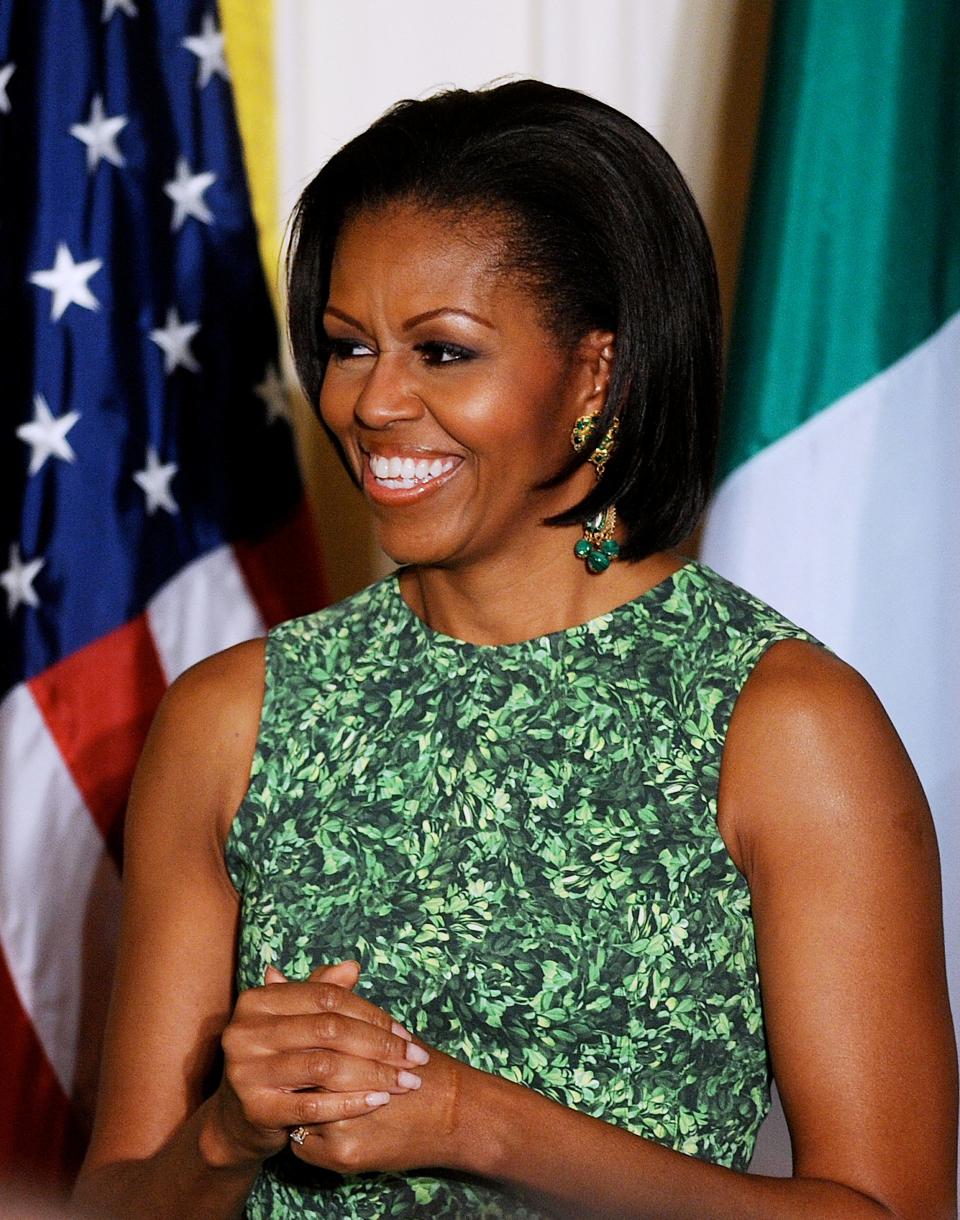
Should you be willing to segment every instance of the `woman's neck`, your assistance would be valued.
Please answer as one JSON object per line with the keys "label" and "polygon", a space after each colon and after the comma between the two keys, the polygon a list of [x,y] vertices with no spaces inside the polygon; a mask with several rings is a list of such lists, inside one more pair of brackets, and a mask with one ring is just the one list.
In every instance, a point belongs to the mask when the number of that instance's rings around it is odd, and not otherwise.
{"label": "woman's neck", "polygon": [[643,594],[682,567],[685,559],[669,552],[659,552],[634,563],[618,561],[601,575],[592,575],[570,552],[556,549],[532,563],[527,555],[465,567],[408,567],[400,573],[401,592],[410,609],[436,631],[474,644],[489,645],[516,643],[566,629],[599,616]]}

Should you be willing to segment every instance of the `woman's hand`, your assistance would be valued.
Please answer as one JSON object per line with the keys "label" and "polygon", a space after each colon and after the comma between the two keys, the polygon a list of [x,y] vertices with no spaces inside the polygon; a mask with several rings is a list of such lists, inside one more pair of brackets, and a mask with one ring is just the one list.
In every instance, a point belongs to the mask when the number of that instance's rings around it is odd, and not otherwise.
{"label": "woman's hand", "polygon": [[289,982],[278,970],[268,966],[264,986],[242,992],[222,1037],[224,1064],[223,1080],[209,1108],[210,1120],[205,1133],[206,1152],[216,1164],[234,1164],[260,1161],[286,1145],[290,1128],[314,1124],[328,1124],[372,1114],[395,1097],[420,1088],[421,1079],[416,1071],[430,1058],[427,1052],[412,1042],[408,1033],[386,1013],[352,992],[360,969],[353,961],[315,970],[307,982]]}
{"label": "woman's hand", "polygon": [[291,1145],[295,1156],[309,1164],[345,1175],[368,1171],[403,1171],[434,1166],[470,1171],[484,1125],[470,1118],[482,1108],[485,1083],[494,1089],[499,1081],[433,1048],[429,1048],[430,1062],[421,1072],[422,1088],[392,1098],[389,1105],[363,1111],[361,1117],[345,1115],[343,1120],[304,1124],[307,1134],[302,1146]]}

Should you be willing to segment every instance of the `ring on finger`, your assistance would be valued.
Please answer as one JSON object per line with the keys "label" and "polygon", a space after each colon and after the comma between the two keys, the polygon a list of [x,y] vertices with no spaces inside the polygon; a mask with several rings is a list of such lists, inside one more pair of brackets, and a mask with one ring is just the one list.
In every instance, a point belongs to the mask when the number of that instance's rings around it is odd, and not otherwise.
{"label": "ring on finger", "polygon": [[303,1145],[309,1133],[304,1126],[300,1125],[291,1129],[289,1133],[289,1140],[299,1146]]}

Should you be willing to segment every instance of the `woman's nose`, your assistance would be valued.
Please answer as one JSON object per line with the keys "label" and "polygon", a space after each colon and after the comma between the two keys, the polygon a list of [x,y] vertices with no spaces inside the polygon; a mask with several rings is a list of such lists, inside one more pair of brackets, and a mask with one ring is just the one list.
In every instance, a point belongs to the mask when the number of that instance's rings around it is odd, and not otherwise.
{"label": "woman's nose", "polygon": [[384,428],[397,421],[420,418],[424,411],[423,401],[415,391],[413,379],[401,353],[381,353],[376,359],[355,403],[354,414],[358,421],[371,428]]}

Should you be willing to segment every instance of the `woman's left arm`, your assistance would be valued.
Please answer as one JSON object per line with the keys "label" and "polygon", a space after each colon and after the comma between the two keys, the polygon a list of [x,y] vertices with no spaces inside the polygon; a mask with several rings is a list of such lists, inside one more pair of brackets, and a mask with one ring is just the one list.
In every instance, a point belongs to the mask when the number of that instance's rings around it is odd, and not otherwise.
{"label": "woman's left arm", "polygon": [[442,1165],[494,1179],[557,1215],[748,1220],[799,1217],[946,1220],[956,1215],[957,1064],[945,982],[938,857],[932,822],[919,782],[894,730],[868,685],[850,668],[812,645],[790,640],[771,647],[750,677],[736,705],[725,748],[720,789],[720,831],[751,889],[767,1036],[794,1149],[794,1177],[785,1180],[745,1174],[693,1159],[436,1053],[423,1073],[423,1088],[362,1119],[326,1126],[303,1147],[303,1158],[344,1171]]}

